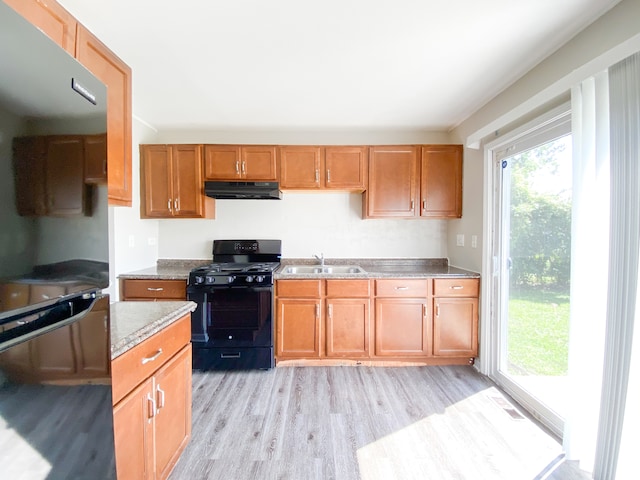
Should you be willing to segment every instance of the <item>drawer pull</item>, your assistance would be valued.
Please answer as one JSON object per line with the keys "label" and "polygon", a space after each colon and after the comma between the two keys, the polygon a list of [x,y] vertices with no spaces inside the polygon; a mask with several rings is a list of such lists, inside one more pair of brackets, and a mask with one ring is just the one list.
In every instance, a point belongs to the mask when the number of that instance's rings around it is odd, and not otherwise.
{"label": "drawer pull", "polygon": [[460,290],[464,288],[463,286],[459,285],[455,285],[448,287],[453,290]]}
{"label": "drawer pull", "polygon": [[409,289],[409,287],[407,286],[396,286],[395,289],[397,290],[404,291]]}
{"label": "drawer pull", "polygon": [[439,309],[439,304],[436,304],[436,317],[439,317],[440,307]]}
{"label": "drawer pull", "polygon": [[163,353],[162,348],[159,348],[155,354],[149,357],[146,357],[141,360],[141,362],[143,365],[150,362],[154,361]]}
{"label": "drawer pull", "polygon": [[163,287],[159,287],[155,288],[151,287],[147,287],[147,289],[148,291],[157,292],[163,291],[164,289]]}
{"label": "drawer pull", "polygon": [[155,400],[151,395],[150,393],[147,394],[148,408],[148,417],[149,419],[153,418],[156,414],[156,404]]}
{"label": "drawer pull", "polygon": [[159,393],[158,406],[158,410],[159,410],[165,406],[165,391],[162,390],[158,384],[156,388],[158,395]]}
{"label": "drawer pull", "polygon": [[221,353],[220,356],[221,359],[237,359],[241,358],[241,353],[239,352],[235,353]]}

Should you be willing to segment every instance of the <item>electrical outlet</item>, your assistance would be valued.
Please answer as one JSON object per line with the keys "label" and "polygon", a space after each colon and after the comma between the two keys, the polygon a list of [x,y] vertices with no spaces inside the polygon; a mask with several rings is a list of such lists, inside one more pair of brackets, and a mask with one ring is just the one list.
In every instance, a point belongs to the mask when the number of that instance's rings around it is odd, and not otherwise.
{"label": "electrical outlet", "polygon": [[463,247],[465,243],[465,235],[463,234],[457,234],[457,246]]}
{"label": "electrical outlet", "polygon": [[471,238],[471,247],[473,248],[477,248],[477,239],[478,239],[477,235],[472,235]]}

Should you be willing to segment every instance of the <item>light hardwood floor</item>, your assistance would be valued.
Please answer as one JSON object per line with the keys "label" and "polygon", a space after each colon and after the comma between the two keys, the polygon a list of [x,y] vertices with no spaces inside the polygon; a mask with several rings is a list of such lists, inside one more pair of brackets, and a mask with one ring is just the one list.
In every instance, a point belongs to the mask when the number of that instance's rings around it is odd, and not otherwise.
{"label": "light hardwood floor", "polygon": [[364,480],[455,479],[505,479],[580,478],[566,476],[553,468],[562,463],[561,447],[556,440],[519,412],[518,408],[489,381],[470,367],[331,367],[281,367],[268,371],[226,372],[193,372],[193,437],[171,475],[171,480],[192,479]]}

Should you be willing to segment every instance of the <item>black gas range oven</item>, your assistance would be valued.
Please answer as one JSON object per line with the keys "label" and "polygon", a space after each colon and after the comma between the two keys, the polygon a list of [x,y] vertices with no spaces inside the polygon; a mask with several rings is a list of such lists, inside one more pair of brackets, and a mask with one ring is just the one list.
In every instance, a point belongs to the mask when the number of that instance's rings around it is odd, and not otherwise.
{"label": "black gas range oven", "polygon": [[198,305],[192,316],[193,368],[201,370],[244,369],[269,369],[275,366],[274,351],[274,327],[273,272],[278,268],[281,256],[281,240],[215,240],[213,244],[213,263],[195,269],[190,272],[187,289],[187,298]]}

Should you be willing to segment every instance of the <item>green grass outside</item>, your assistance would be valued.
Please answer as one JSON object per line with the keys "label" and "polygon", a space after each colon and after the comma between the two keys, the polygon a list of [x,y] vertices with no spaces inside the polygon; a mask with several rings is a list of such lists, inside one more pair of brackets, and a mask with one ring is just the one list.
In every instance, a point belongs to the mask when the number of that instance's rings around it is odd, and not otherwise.
{"label": "green grass outside", "polygon": [[557,293],[547,291],[541,288],[524,287],[518,289],[512,288],[509,304],[508,349],[508,370],[510,374],[521,375],[561,376],[567,374],[568,360],[569,316],[569,292]]}

